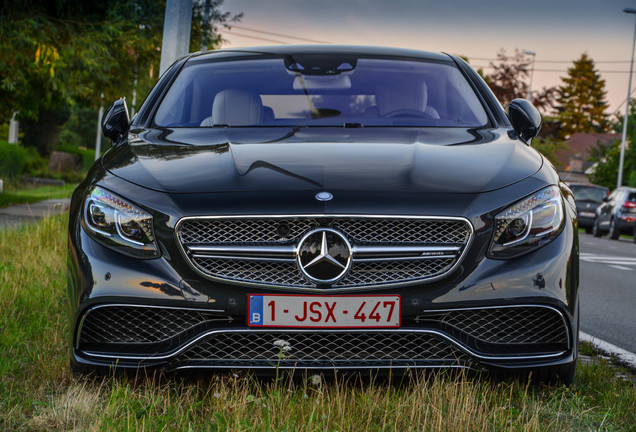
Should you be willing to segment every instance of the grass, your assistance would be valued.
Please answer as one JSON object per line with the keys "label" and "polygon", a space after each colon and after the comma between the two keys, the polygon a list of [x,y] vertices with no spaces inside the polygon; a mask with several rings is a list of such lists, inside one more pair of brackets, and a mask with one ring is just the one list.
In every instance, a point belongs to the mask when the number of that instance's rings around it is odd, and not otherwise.
{"label": "grass", "polygon": [[0,196],[0,208],[11,205],[38,202],[43,200],[65,198],[70,197],[72,193],[78,184],[66,184],[62,186],[44,186],[30,187],[20,186],[4,183],[4,192]]}
{"label": "grass", "polygon": [[634,431],[636,427],[636,387],[633,381],[623,380],[606,360],[598,357],[589,364],[581,364],[572,387],[531,386],[515,380],[499,381],[477,374],[455,373],[416,373],[401,383],[386,381],[361,382],[352,378],[326,381],[316,377],[292,381],[284,373],[279,380],[258,380],[244,374],[228,375],[132,377],[120,376],[92,379],[73,376],[68,369],[66,304],[65,289],[66,217],[56,216],[25,227],[0,232],[0,430],[27,431],[71,430],[80,431],[217,431],[234,430],[257,431],[386,431],[422,430],[443,431],[576,431],[585,430]]}

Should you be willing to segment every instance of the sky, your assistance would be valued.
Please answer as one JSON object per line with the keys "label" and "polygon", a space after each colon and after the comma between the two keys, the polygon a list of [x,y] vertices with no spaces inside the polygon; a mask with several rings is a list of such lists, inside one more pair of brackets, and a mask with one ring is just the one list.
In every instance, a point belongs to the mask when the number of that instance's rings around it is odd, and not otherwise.
{"label": "sky", "polygon": [[[636,14],[622,13],[625,8],[636,8],[636,0],[318,0],[225,0],[220,10],[235,13],[243,12],[243,19],[229,31],[223,30],[224,48],[270,45],[280,43],[309,43],[306,40],[342,44],[391,46],[445,52],[466,56],[475,68],[483,67],[486,74],[493,71],[487,67],[501,49],[512,55],[516,49],[536,52],[532,85],[533,90],[560,85],[573,61],[586,52],[595,62],[597,70],[605,81],[610,114],[620,110],[624,114],[634,33],[636,22]],[[636,85],[636,78],[632,83],[632,90]]]}

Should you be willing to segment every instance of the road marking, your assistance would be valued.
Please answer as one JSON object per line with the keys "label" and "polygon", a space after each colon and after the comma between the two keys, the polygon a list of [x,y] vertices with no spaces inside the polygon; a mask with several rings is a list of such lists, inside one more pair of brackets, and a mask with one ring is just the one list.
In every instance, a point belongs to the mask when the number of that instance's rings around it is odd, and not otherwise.
{"label": "road marking", "polygon": [[608,265],[611,267],[616,269],[629,271],[633,271],[633,269],[631,268],[625,267],[618,265]]}
{"label": "road marking", "polygon": [[603,340],[599,339],[581,331],[579,333],[580,340],[589,342],[601,351],[615,357],[620,362],[626,365],[633,370],[636,370],[636,354],[630,352]]}
{"label": "road marking", "polygon": [[580,260],[585,262],[605,264],[618,269],[625,270],[633,270],[622,266],[636,266],[636,258],[616,256],[604,255],[600,255],[589,253],[580,253]]}

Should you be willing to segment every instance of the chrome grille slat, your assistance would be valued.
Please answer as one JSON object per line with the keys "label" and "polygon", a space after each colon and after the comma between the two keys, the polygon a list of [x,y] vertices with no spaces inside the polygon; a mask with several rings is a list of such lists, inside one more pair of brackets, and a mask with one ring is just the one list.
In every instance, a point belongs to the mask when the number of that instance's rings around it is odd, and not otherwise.
{"label": "chrome grille slat", "polygon": [[[176,225],[176,235],[188,263],[200,274],[211,279],[240,284],[310,289],[320,288],[341,289],[408,283],[440,277],[454,268],[458,263],[470,242],[473,229],[468,221],[460,218],[323,216],[295,216],[287,217],[259,216],[231,217],[186,217]],[[328,286],[320,286],[305,278],[296,263],[296,247],[302,236],[318,227],[330,228],[342,233],[351,243],[353,255],[353,266],[342,279]]]}

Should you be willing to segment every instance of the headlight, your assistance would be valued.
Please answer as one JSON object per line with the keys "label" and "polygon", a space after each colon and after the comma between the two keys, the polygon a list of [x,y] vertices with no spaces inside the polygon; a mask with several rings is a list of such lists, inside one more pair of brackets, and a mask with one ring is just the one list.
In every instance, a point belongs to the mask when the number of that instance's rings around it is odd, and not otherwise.
{"label": "headlight", "polygon": [[562,198],[558,188],[554,186],[550,186],[517,203],[495,216],[495,231],[489,252],[490,256],[494,258],[512,258],[536,249],[553,240],[562,231],[564,224],[564,211]]}
{"label": "headlight", "polygon": [[86,197],[82,217],[82,225],[90,236],[102,244],[126,255],[141,258],[153,258],[159,256],[153,230],[152,217],[149,213],[131,204],[114,194],[99,187],[93,187]]}

